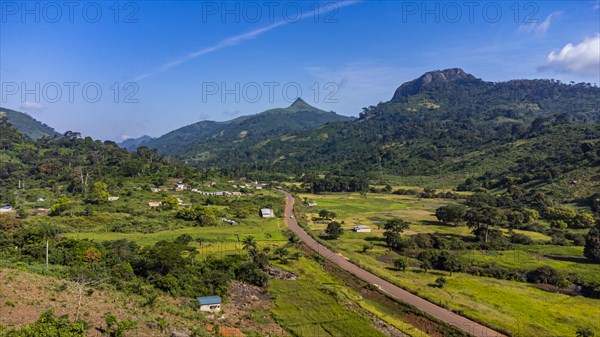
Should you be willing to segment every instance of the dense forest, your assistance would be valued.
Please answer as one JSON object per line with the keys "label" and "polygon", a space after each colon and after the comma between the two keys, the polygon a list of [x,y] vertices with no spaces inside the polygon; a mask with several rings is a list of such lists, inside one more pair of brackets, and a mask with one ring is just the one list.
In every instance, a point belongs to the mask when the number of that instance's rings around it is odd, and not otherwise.
{"label": "dense forest", "polygon": [[[135,152],[131,153],[118,147],[114,142],[108,141],[102,142],[93,140],[89,137],[83,138],[79,133],[69,131],[59,138],[42,137],[34,141],[25,137],[4,118],[0,118],[0,146],[2,150],[0,164],[0,202],[19,206],[19,195],[25,196],[30,188],[51,188],[56,195],[64,194],[85,194],[95,181],[103,181],[112,185],[122,184],[126,178],[146,178],[150,183],[161,184],[169,177],[204,174],[199,171],[195,171],[171,159],[158,155],[156,150],[141,147]],[[11,191],[21,191],[16,193],[8,193]]]}
{"label": "dense forest", "polygon": [[[585,83],[567,84],[552,80],[518,80],[496,83],[482,81],[458,69],[427,73],[418,79],[400,86],[390,101],[363,109],[358,120],[333,122],[309,130],[274,136],[264,140],[254,142],[242,141],[223,144],[218,140],[208,140],[169,154],[177,156],[199,167],[223,167],[249,172],[253,171],[281,173],[333,172],[338,174],[376,172],[398,175],[432,175],[470,170],[471,175],[484,174],[489,167],[494,168],[500,164],[493,159],[510,144],[524,145],[522,153],[515,153],[509,162],[500,163],[502,169],[513,169],[509,164],[526,159],[532,146],[542,146],[542,151],[536,151],[536,160],[548,160],[550,165],[560,159],[550,154],[555,147],[562,153],[577,149],[571,157],[579,156],[576,160],[583,159],[583,145],[588,156],[597,151],[597,142],[600,137],[596,124],[600,121],[599,102],[600,89]],[[561,136],[568,144],[539,145],[539,139],[553,133]],[[465,167],[471,161],[489,162],[489,166]]]}

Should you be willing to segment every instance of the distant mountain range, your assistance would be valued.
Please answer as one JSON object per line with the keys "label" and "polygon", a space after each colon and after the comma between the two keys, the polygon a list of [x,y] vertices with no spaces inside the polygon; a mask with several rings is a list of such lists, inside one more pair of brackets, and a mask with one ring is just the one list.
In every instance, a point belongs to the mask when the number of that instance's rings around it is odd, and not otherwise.
{"label": "distant mountain range", "polygon": [[[155,148],[161,153],[178,158],[193,166],[234,170],[238,173],[300,175],[310,172],[318,173],[382,175],[453,178],[455,183],[468,177],[481,177],[487,186],[495,186],[501,181],[550,182],[561,186],[557,193],[569,194],[569,181],[583,182],[582,195],[600,186],[600,88],[585,83],[566,84],[553,80],[515,80],[504,82],[487,82],[456,68],[429,72],[398,87],[390,101],[364,108],[358,119],[320,110],[299,99],[287,108],[273,109],[223,122],[203,121],[180,128],[155,139],[147,136],[122,142],[120,146],[133,150],[140,146]],[[2,108],[10,123],[31,138],[58,133],[27,115]]]}
{"label": "distant mountain range", "polygon": [[[294,173],[310,171],[323,172],[384,172],[396,175],[425,175],[461,171],[461,165],[473,163],[472,174],[480,174],[493,167],[478,166],[472,162],[480,155],[493,156],[494,148],[514,142],[525,143],[551,128],[569,124],[566,133],[600,122],[600,89],[585,83],[567,85],[553,80],[517,80],[496,83],[484,81],[458,68],[429,72],[400,86],[389,101],[365,108],[357,120],[316,109],[299,99],[288,108],[269,110],[253,116],[245,116],[226,122],[204,121],[181,128],[156,139],[140,143],[145,146],[157,148],[161,153],[177,157],[193,165],[217,168],[243,168],[247,170]],[[588,139],[596,139],[600,137],[594,130],[589,131]],[[512,164],[510,160],[496,164],[503,169]],[[494,163],[488,157],[479,159]]]}
{"label": "distant mountain range", "polygon": [[160,153],[185,158],[189,155],[195,156],[214,157],[234,146],[251,146],[270,137],[281,136],[295,132],[311,129],[324,124],[337,121],[349,121],[355,118],[338,115],[333,112],[324,111],[309,105],[299,97],[293,104],[286,108],[271,109],[254,115],[242,116],[229,121],[222,122],[208,121],[201,121],[175,130],[155,139],[143,139],[127,140],[121,143],[120,146],[130,149],[140,146],[145,146],[158,149]]}
{"label": "distant mountain range", "polygon": [[44,137],[58,137],[62,135],[57,132],[51,127],[38,121],[29,115],[25,113],[12,110],[0,107],[0,118],[3,117],[22,134],[27,137],[34,140]]}
{"label": "distant mountain range", "polygon": [[149,142],[156,139],[152,137],[147,135],[143,135],[143,136],[136,138],[129,138],[119,143],[118,142],[118,146],[126,149],[130,151],[134,151],[144,143]]}

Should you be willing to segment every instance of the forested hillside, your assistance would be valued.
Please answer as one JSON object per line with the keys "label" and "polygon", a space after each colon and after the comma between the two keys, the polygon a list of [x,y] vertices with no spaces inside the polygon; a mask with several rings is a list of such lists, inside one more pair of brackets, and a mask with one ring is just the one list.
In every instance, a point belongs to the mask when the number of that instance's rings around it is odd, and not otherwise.
{"label": "forested hillside", "polygon": [[130,153],[110,141],[101,142],[92,140],[90,137],[82,138],[78,132],[66,132],[63,137],[55,139],[44,137],[34,141],[26,138],[10,124],[6,118],[0,118],[0,178],[0,201],[13,205],[18,205],[17,194],[8,192],[17,189],[25,191],[31,188],[50,188],[60,195],[62,187],[67,189],[63,193],[85,193],[95,180],[118,183],[127,178],[137,178],[142,177],[160,184],[169,177],[186,173],[190,174],[192,170],[169,159],[159,156],[156,151],[143,147],[134,153]]}
{"label": "forested hillside", "polygon": [[183,159],[194,158],[213,161],[235,148],[253,146],[268,138],[273,137],[283,136],[293,132],[310,129],[330,122],[351,120],[352,118],[338,115],[333,112],[327,112],[311,106],[301,99],[297,99],[292,105],[286,108],[271,109],[254,115],[244,116],[225,122],[203,121],[183,127],[168,133],[158,138],[141,143],[146,146],[158,149],[160,153],[172,155]]}
{"label": "forested hillside", "polygon": [[20,112],[0,107],[0,117],[4,116],[14,127],[18,129],[20,133],[31,139],[38,139],[42,137],[52,137],[59,136],[61,135],[51,127],[45,124],[38,121],[32,117],[27,114]]}
{"label": "forested hillside", "polygon": [[[226,167],[247,172],[276,172],[302,174],[308,172],[346,174],[389,174],[399,176],[436,176],[451,174],[465,177],[521,171],[529,164],[536,166],[533,170],[538,173],[544,167],[564,173],[577,167],[594,164],[598,149],[600,112],[599,107],[600,89],[585,83],[567,84],[552,80],[518,80],[496,83],[483,81],[458,69],[450,69],[428,73],[399,87],[390,101],[363,109],[358,120],[330,123],[310,130],[272,137],[251,146],[245,143],[205,143],[183,152],[183,158],[200,167]],[[209,155],[220,146],[228,148],[218,156]]]}

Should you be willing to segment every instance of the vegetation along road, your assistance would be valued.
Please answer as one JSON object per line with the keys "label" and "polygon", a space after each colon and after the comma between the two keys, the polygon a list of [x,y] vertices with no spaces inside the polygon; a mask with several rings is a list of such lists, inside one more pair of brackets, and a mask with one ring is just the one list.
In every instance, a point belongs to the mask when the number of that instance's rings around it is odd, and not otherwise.
{"label": "vegetation along road", "polygon": [[481,337],[504,336],[502,334],[432,303],[424,299],[406,291],[354,264],[320,244],[298,225],[297,219],[293,216],[294,198],[288,192],[284,192],[286,197],[285,218],[289,228],[293,232],[306,244],[315,252],[347,271],[365,281],[378,286],[383,291],[391,296],[411,305],[425,312],[474,336]]}

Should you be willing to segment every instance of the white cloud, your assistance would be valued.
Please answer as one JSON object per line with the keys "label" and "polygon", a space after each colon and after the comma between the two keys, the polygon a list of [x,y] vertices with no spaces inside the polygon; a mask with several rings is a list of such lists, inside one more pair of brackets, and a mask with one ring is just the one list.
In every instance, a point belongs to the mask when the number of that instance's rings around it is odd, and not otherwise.
{"label": "white cloud", "polygon": [[557,11],[558,12],[553,12],[548,15],[542,22],[533,22],[528,24],[524,24],[519,27],[519,32],[529,33],[533,33],[539,35],[544,35],[548,30],[554,19],[561,15],[563,12]]}
{"label": "white cloud", "polygon": [[26,101],[20,105],[20,109],[24,110],[35,111],[40,111],[44,109],[45,108],[42,104],[33,102]]}
{"label": "white cloud", "polygon": [[558,72],[573,73],[588,76],[596,76],[600,75],[600,33],[595,36],[587,38],[582,42],[576,45],[569,43],[564,46],[559,52],[554,51],[550,52],[546,59],[547,63],[542,69],[553,69]]}

